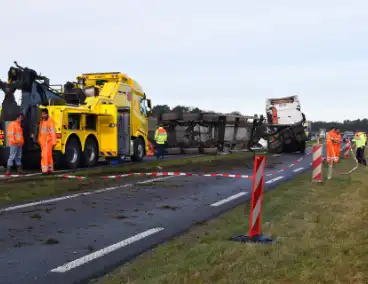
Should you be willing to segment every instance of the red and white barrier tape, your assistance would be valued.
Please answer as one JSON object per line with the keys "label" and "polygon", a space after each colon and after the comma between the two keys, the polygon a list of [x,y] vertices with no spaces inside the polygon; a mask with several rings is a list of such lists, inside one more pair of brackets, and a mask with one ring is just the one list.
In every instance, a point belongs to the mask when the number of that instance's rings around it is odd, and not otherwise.
{"label": "red and white barrier tape", "polygon": [[[103,178],[108,179],[118,179],[127,177],[138,176],[150,176],[154,177],[171,176],[188,176],[209,177],[219,177],[236,178],[245,179],[252,178],[252,176],[246,175],[236,174],[216,173],[200,174],[184,172],[149,172],[145,173],[131,173],[119,175],[103,176]],[[87,177],[82,176],[64,175],[57,175],[57,177],[71,179],[86,179]]]}
{"label": "red and white barrier tape", "polygon": [[[150,172],[146,173],[130,173],[118,175],[114,175],[104,176],[101,178],[110,179],[118,179],[127,177],[138,176],[151,176],[155,177],[164,176],[184,176],[191,177],[189,176],[206,177],[219,177],[232,178],[249,179],[253,178],[253,176],[238,174],[216,173],[201,173],[179,172]],[[268,177],[274,175],[278,174],[287,170],[295,166],[312,153],[308,153],[302,157],[298,159],[294,162],[283,168],[272,172],[267,174]],[[70,179],[77,179],[82,180],[88,178],[85,176],[80,176],[64,174],[56,175],[56,177]],[[19,175],[3,176],[6,177],[16,177],[36,175],[38,174],[30,174],[28,175]]]}

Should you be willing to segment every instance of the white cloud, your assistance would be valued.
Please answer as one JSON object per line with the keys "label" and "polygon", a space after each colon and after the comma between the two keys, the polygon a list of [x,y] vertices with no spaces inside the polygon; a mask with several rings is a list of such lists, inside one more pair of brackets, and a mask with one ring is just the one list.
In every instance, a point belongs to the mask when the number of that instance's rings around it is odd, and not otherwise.
{"label": "white cloud", "polygon": [[[81,72],[122,71],[135,78],[152,98],[154,103],[183,104],[221,111],[237,110],[250,114],[263,111],[265,98],[269,96],[281,96],[299,93],[306,115],[312,119],[341,119],[367,116],[365,112],[367,83],[364,75],[368,70],[367,46],[368,20],[366,13],[368,5],[365,1],[282,1],[230,1],[189,0],[184,2],[164,0],[151,1],[145,0],[138,1],[114,0],[105,2],[94,0],[35,1],[17,0],[0,4],[0,26],[4,27],[1,33],[2,43],[0,47],[0,77],[5,78],[8,67],[16,60],[49,76],[54,83],[60,83],[73,79]],[[355,99],[359,100],[358,108],[354,103]],[[346,108],[349,99],[351,107]]]}

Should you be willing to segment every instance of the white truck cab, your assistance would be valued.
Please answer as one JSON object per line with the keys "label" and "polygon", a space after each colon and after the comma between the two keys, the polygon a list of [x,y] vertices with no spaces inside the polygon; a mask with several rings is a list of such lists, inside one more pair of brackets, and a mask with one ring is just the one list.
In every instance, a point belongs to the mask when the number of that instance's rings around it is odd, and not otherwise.
{"label": "white truck cab", "polygon": [[293,96],[277,99],[267,99],[266,104],[266,109],[267,119],[269,124],[290,125],[303,121],[303,115],[301,111],[301,107],[300,102],[298,96]]}

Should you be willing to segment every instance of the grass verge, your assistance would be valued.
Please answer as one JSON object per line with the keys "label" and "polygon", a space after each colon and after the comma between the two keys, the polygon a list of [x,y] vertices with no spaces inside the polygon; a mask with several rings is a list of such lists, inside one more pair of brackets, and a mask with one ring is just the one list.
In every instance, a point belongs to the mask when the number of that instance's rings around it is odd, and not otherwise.
{"label": "grass verge", "polygon": [[73,193],[88,190],[92,190],[121,184],[125,181],[118,179],[113,179],[107,180],[102,178],[101,175],[114,174],[121,174],[129,172],[134,172],[157,171],[157,166],[160,165],[164,171],[198,171],[200,172],[221,171],[231,172],[237,169],[252,168],[253,153],[246,152],[236,154],[212,156],[202,156],[170,160],[147,162],[136,164],[129,164],[111,168],[92,169],[87,171],[76,172],[71,174],[87,176],[89,178],[84,180],[68,179],[53,177],[36,176],[19,179],[10,179],[2,181],[0,185],[0,204],[9,204],[29,201],[49,197],[56,197],[68,193]]}
{"label": "grass verge", "polygon": [[[203,225],[194,227],[186,234],[162,245],[100,279],[90,282],[103,284],[134,283],[165,283],[169,284],[182,283],[368,283],[368,232],[367,228],[368,212],[368,186],[367,169],[360,168],[350,176],[339,176],[335,171],[334,178],[323,185],[311,184],[311,173],[304,174],[280,186],[274,191],[265,194],[262,220],[264,233],[278,239],[274,245],[255,245],[233,242],[228,240],[232,235],[247,233],[248,228],[249,214],[244,215],[244,206],[239,207]],[[346,161],[336,167],[342,172],[352,168],[354,161]],[[248,214],[249,205],[245,209]]]}

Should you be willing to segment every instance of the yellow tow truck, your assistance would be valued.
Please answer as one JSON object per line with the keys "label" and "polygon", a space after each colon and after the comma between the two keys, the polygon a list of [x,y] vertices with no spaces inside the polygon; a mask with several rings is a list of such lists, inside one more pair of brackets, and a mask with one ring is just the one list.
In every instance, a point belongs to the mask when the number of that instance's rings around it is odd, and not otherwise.
{"label": "yellow tow truck", "polygon": [[[38,126],[40,115],[40,108],[47,108],[51,117],[54,121],[56,130],[57,142],[53,152],[56,161],[60,166],[73,169],[83,166],[88,167],[97,165],[99,158],[112,159],[117,159],[129,157],[134,161],[141,161],[148,150],[148,118],[151,113],[151,103],[138,83],[126,75],[119,72],[82,74],[76,78],[77,82],[67,82],[59,92],[51,88],[48,80],[43,80],[43,76],[36,77],[33,81],[26,77],[29,72],[25,72],[26,68],[17,65],[15,73],[21,73],[8,82],[23,81],[32,83],[27,88],[20,82],[22,93],[22,99],[21,110],[26,116],[23,127],[25,135],[25,146],[23,151],[24,161],[39,165],[39,148],[37,144]],[[6,127],[10,120],[0,122],[0,131],[6,132]],[[4,164],[7,151],[0,150],[0,159]],[[6,140],[6,134],[2,137]]]}

